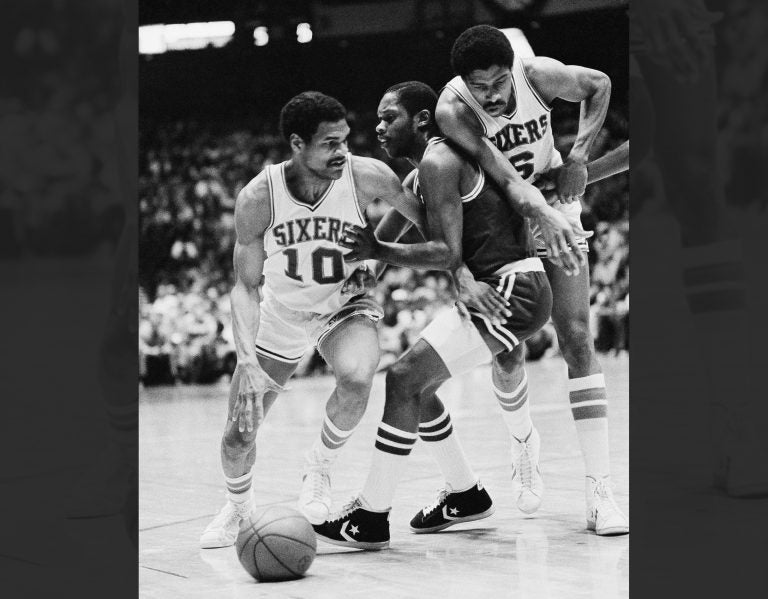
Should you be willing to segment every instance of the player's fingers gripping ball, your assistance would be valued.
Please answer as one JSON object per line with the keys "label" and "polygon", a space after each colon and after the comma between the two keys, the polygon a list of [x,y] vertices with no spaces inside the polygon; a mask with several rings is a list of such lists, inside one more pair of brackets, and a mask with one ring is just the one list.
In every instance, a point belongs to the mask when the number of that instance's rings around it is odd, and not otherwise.
{"label": "player's fingers gripping ball", "polygon": [[295,509],[282,506],[272,506],[259,513],[252,513],[242,521],[235,545],[238,558],[245,570],[258,581],[267,582],[291,580],[302,577],[310,567],[316,555],[316,539],[314,531],[309,521]]}

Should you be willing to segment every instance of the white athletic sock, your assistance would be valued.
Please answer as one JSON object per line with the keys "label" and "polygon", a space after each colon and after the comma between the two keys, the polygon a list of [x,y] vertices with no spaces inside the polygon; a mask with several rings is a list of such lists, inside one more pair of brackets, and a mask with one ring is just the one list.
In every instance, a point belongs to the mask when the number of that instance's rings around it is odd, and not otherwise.
{"label": "white athletic sock", "polygon": [[572,378],[568,380],[568,386],[571,408],[585,464],[585,474],[596,479],[610,474],[606,391],[604,375],[599,373],[584,377]]}
{"label": "white athletic sock", "polygon": [[447,483],[453,491],[464,491],[474,486],[478,479],[468,462],[456,434],[453,430],[449,413],[445,410],[437,419],[419,424],[419,436],[424,442],[441,469]]}
{"label": "white athletic sock", "polygon": [[334,425],[326,412],[320,436],[316,440],[312,448],[318,458],[327,461],[334,461],[343,447],[356,428],[345,431],[340,429]]}
{"label": "white athletic sock", "polygon": [[527,373],[524,372],[522,380],[516,385],[514,389],[508,391],[498,388],[494,382],[493,387],[496,397],[503,411],[502,413],[503,417],[511,436],[519,440],[523,440],[530,434],[533,425],[530,414],[530,406],[528,400],[528,384]]}
{"label": "white athletic sock", "polygon": [[251,496],[250,493],[252,478],[252,473],[249,472],[242,476],[234,478],[225,477],[228,499],[235,503],[241,504],[249,501]]}
{"label": "white athletic sock", "polygon": [[408,456],[418,437],[416,433],[405,432],[382,422],[379,426],[376,439],[371,468],[360,496],[373,511],[382,511],[390,508],[397,484],[402,473]]}

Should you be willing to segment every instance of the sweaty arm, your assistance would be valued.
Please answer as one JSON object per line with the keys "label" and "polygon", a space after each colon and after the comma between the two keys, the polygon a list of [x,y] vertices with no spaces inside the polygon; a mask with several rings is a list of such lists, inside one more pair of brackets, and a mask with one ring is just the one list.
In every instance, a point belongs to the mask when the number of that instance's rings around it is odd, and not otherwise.
{"label": "sweaty arm", "polygon": [[461,241],[463,222],[462,207],[459,192],[459,171],[458,160],[435,160],[433,156],[424,159],[420,166],[419,173],[426,209],[427,235],[425,243],[405,244],[379,241],[370,228],[364,229],[357,228],[347,234],[347,239],[342,245],[351,249],[350,253],[345,256],[345,260],[358,260],[372,258],[394,265],[406,267],[454,271],[461,263]]}
{"label": "sweaty arm", "polygon": [[577,236],[585,236],[586,232],[579,227],[575,229],[559,211],[549,206],[542,193],[532,184],[525,181],[505,156],[484,136],[480,122],[470,108],[456,97],[444,91],[439,98],[436,110],[436,121],[442,132],[478,162],[485,171],[502,190],[507,200],[518,213],[533,220],[539,225],[545,245],[550,256],[556,259],[563,255],[563,268],[567,274],[578,274],[580,267],[586,266],[586,261],[580,252],[572,252],[571,248],[577,247]]}
{"label": "sweaty arm", "polygon": [[564,64],[556,60],[545,57],[538,57],[525,60],[524,69],[531,83],[545,102],[550,103],[556,98],[572,102],[580,102],[580,115],[577,135],[572,148],[561,169],[558,180],[558,194],[562,202],[576,201],[584,192],[587,177],[586,166],[592,146],[603,124],[609,106],[611,89],[610,78],[602,72],[584,67]]}
{"label": "sweaty arm", "polygon": [[263,173],[244,188],[236,200],[235,215],[236,242],[234,253],[234,267],[236,282],[230,294],[233,330],[237,359],[237,365],[241,372],[237,398],[230,415],[233,422],[238,422],[239,432],[252,431],[259,426],[264,417],[263,396],[268,389],[280,390],[280,386],[271,379],[260,366],[255,349],[255,342],[260,320],[260,288],[266,256],[264,245],[264,236],[271,218],[268,184]]}
{"label": "sweaty arm", "polygon": [[629,169],[629,141],[627,140],[616,148],[608,152],[599,158],[592,161],[587,164],[588,176],[588,183],[593,183],[609,177]]}
{"label": "sweaty arm", "polygon": [[236,351],[239,364],[258,364],[255,349],[255,341],[260,319],[260,287],[266,255],[264,248],[264,235],[271,216],[270,212],[269,193],[266,178],[258,178],[240,192],[236,202],[235,217],[236,241],[233,258],[236,281],[230,295],[231,301],[233,332]]}
{"label": "sweaty arm", "polygon": [[439,98],[435,115],[436,121],[442,133],[470,155],[501,188],[517,212],[526,217],[536,218],[548,208],[544,198],[535,186],[526,182],[506,157],[485,137],[479,120],[469,107],[460,100],[444,91]]}
{"label": "sweaty arm", "polygon": [[364,214],[369,205],[376,199],[380,199],[396,210],[417,226],[423,236],[425,232],[424,210],[417,198],[410,189],[404,187],[397,176],[391,168],[383,162],[373,158],[353,156],[352,161],[353,175],[361,210]]}

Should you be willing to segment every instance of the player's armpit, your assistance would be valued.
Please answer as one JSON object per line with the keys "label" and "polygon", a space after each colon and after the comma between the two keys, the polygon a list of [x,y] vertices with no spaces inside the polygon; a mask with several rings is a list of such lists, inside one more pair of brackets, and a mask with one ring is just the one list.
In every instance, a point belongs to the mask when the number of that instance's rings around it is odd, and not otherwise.
{"label": "player's armpit", "polygon": [[403,188],[399,179],[390,167],[377,159],[355,156],[351,162],[353,175],[361,210],[364,214],[368,206],[376,199],[382,200],[402,214],[417,226],[423,232],[424,224],[423,212],[418,200],[410,190]]}

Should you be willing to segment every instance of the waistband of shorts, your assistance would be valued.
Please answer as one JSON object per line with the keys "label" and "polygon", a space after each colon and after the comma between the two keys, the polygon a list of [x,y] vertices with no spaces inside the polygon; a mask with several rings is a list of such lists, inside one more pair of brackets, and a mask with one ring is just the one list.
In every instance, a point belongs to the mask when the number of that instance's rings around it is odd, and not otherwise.
{"label": "waistband of shorts", "polygon": [[506,265],[494,272],[494,276],[501,276],[510,273],[533,272],[544,272],[544,268],[543,263],[539,257],[529,257]]}

